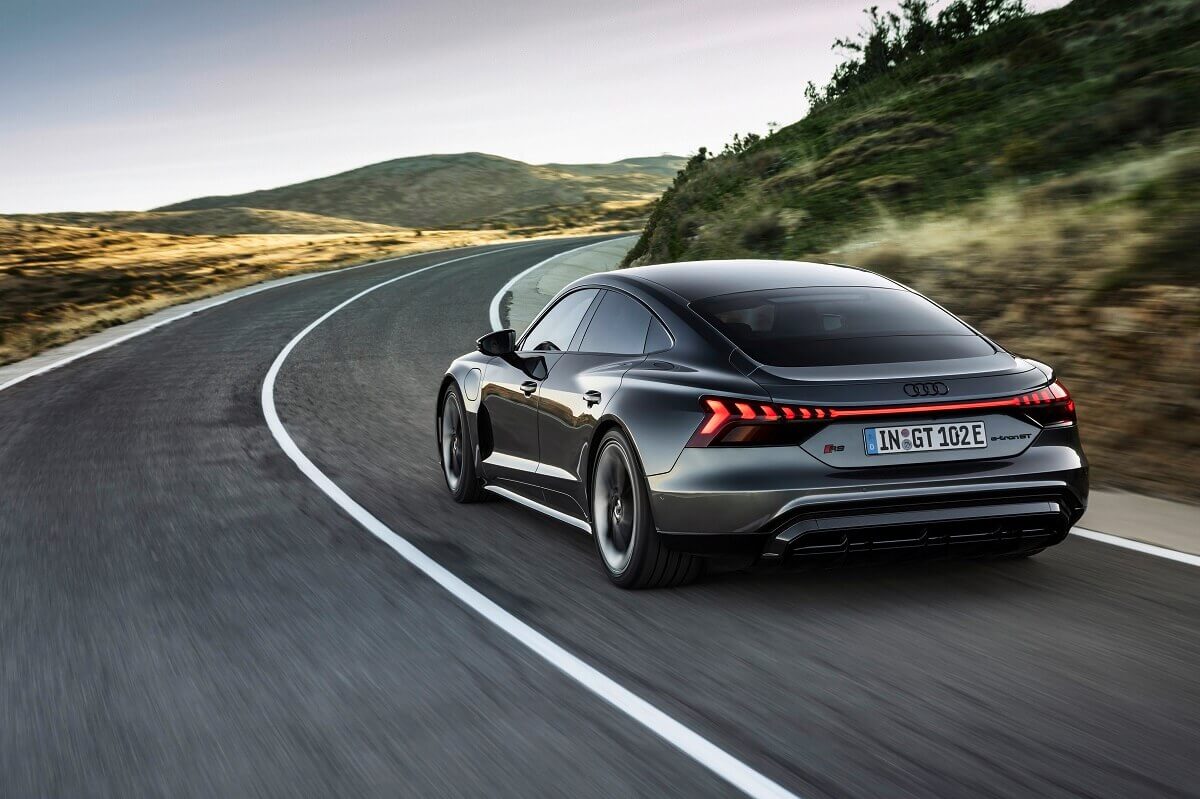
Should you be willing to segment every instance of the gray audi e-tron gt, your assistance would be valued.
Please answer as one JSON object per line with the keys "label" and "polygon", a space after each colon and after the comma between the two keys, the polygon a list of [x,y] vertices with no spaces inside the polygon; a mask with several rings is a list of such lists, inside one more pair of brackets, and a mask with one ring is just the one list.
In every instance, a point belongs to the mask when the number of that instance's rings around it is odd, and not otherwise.
{"label": "gray audi e-tron gt", "polygon": [[943,308],[904,286],[870,271],[829,264],[749,260],[680,263],[625,269],[581,278],[561,291],[519,339],[511,329],[480,337],[477,350],[453,362],[439,390],[436,431],[445,481],[457,502],[476,501],[492,491],[592,533],[604,568],[614,583],[627,588],[677,585],[694,578],[712,556],[788,566],[911,556],[1022,557],[1062,541],[1087,506],[1088,479],[1072,398],[1047,365],[1009,353]]}

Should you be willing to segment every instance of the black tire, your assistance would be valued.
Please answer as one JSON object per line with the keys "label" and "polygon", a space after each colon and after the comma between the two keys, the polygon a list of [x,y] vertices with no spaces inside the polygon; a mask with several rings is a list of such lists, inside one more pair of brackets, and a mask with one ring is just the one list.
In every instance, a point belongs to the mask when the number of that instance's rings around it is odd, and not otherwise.
{"label": "black tire", "polygon": [[674,587],[697,579],[702,570],[704,560],[694,555],[670,550],[665,547],[652,519],[646,483],[638,460],[624,433],[614,429],[605,434],[597,447],[591,481],[592,529],[601,563],[612,582],[619,587],[630,589]]}
{"label": "black tire", "polygon": [[482,482],[478,476],[475,461],[475,446],[467,421],[467,414],[456,385],[451,385],[444,393],[436,425],[439,460],[444,478],[454,500],[460,503],[481,502],[486,496]]}

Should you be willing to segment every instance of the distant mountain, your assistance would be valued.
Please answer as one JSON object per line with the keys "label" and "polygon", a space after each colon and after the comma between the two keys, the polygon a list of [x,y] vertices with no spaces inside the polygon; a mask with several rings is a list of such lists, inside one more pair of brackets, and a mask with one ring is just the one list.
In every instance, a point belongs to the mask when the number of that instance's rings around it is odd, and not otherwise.
{"label": "distant mountain", "polygon": [[299,212],[406,228],[546,227],[561,224],[564,218],[576,223],[601,222],[644,215],[647,203],[663,192],[686,160],[670,155],[627,159],[607,164],[531,164],[478,152],[398,158],[306,182],[238,195],[203,197],[155,209],[159,211],[190,211],[232,207]]}
{"label": "distant mountain", "polygon": [[56,213],[10,215],[5,218],[14,222],[127,231],[187,235],[226,235],[283,233],[288,234],[349,234],[394,232],[394,228],[384,225],[298,212],[268,210],[237,207],[193,210],[163,211],[60,212]]}

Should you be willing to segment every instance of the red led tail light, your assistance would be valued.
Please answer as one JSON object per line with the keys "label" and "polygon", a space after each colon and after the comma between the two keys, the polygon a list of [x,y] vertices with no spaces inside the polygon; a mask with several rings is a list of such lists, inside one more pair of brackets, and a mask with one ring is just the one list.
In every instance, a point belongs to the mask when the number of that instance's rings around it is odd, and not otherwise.
{"label": "red led tail light", "polygon": [[728,398],[706,397],[700,401],[706,416],[689,442],[689,447],[703,447],[715,444],[730,445],[759,445],[796,443],[795,435],[802,426],[795,423],[826,418],[828,412],[817,408]]}
{"label": "red led tail light", "polygon": [[1043,427],[1072,425],[1076,422],[1075,404],[1065,386],[1056,381],[1047,386],[1015,396],[981,400],[846,408],[794,405],[705,396],[700,403],[706,415],[687,446],[700,447],[715,445],[762,445],[792,443],[813,432],[813,425],[841,419],[881,418],[980,411],[1006,411],[1030,418]]}
{"label": "red led tail light", "polygon": [[696,435],[710,436],[715,435],[724,425],[731,415],[723,400],[713,398],[707,398],[702,402],[708,408],[705,419]]}

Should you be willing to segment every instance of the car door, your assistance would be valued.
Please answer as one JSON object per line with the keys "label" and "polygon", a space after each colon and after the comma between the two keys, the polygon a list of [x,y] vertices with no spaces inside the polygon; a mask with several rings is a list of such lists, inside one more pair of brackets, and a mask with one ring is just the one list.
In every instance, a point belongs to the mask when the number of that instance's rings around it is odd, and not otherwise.
{"label": "car door", "polygon": [[518,351],[511,355],[493,358],[486,367],[481,392],[482,415],[481,426],[482,471],[485,477],[525,496],[541,501],[543,496],[534,479],[539,459],[539,436],[537,414],[541,383],[576,336],[577,330],[599,292],[595,289],[583,289],[563,296],[538,318],[518,344]]}
{"label": "car door", "polygon": [[537,471],[538,481],[545,490],[545,504],[576,517],[586,518],[587,492],[586,487],[589,446],[597,424],[619,387],[626,371],[643,359],[648,331],[652,322],[661,326],[650,311],[634,297],[610,288],[599,300],[579,344],[559,358],[541,385],[538,418],[541,462]]}

